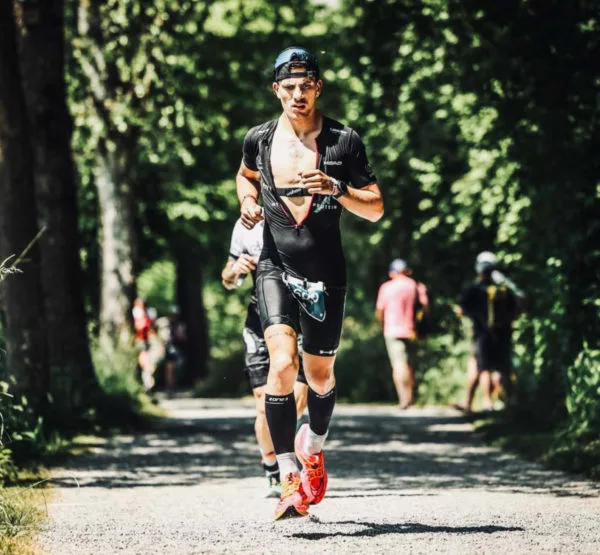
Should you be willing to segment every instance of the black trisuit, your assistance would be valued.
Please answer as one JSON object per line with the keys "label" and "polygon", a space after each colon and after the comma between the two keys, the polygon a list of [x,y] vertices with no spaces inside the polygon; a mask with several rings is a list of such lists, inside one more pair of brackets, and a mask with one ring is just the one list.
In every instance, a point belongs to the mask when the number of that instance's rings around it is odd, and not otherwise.
{"label": "black trisuit", "polygon": [[[257,271],[257,293],[263,329],[275,324],[287,324],[303,334],[303,347],[305,352],[316,355],[334,356],[340,342],[346,292],[346,268],[339,226],[342,207],[331,195],[313,194],[309,212],[303,221],[296,222],[281,195],[294,196],[293,190],[276,188],[272,174],[270,160],[272,142],[278,119],[252,128],[246,135],[243,147],[243,162],[248,169],[260,172],[265,221],[264,243]],[[354,188],[362,188],[378,181],[369,164],[363,143],[355,131],[332,119],[323,118],[322,130],[316,140],[317,153],[316,168]],[[300,310],[298,302],[281,279],[284,272],[294,277],[303,278],[312,282],[324,282],[326,289],[325,301],[326,317],[321,323]],[[306,193],[300,188],[295,188],[299,194]]]}
{"label": "black trisuit", "polygon": [[[248,306],[247,315],[243,331],[243,336],[245,347],[245,365],[244,369],[252,389],[263,386],[267,383],[269,367],[269,357],[260,320],[256,295],[256,271],[251,272],[253,283],[250,302]],[[261,221],[250,231],[242,225],[241,220],[238,220],[235,225],[232,234],[229,252],[229,260],[236,260],[246,253],[254,258],[258,259],[262,250],[263,242],[263,226]],[[300,367],[297,381],[307,384],[303,369],[302,358],[300,355]],[[298,336],[298,349],[301,356],[302,353],[302,335]],[[246,276],[240,276],[241,282]]]}

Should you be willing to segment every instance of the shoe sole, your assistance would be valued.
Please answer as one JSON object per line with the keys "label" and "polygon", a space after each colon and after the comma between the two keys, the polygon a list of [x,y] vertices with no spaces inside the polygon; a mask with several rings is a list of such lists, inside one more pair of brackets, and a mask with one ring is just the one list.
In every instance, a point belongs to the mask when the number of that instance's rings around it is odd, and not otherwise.
{"label": "shoe sole", "polygon": [[298,510],[295,506],[291,505],[285,509],[282,513],[275,515],[275,520],[282,520],[301,517],[304,517],[308,515],[308,511],[304,511]]}

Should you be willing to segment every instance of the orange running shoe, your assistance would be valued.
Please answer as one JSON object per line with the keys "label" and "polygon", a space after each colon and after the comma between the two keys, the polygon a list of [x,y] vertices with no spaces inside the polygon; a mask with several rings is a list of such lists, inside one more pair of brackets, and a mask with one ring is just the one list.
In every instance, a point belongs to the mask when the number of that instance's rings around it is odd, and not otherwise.
{"label": "orange running shoe", "polygon": [[296,473],[288,473],[281,482],[281,486],[282,490],[281,497],[275,509],[275,520],[306,516],[308,513],[308,503],[305,495],[303,491],[300,476]]}
{"label": "orange running shoe", "polygon": [[309,504],[319,504],[325,495],[328,481],[328,476],[324,464],[324,455],[322,451],[317,454],[309,454],[303,451],[304,438],[308,430],[309,425],[305,423],[300,428],[296,436],[295,443],[295,449],[296,455],[302,466],[301,474],[300,475],[303,489],[306,499]]}

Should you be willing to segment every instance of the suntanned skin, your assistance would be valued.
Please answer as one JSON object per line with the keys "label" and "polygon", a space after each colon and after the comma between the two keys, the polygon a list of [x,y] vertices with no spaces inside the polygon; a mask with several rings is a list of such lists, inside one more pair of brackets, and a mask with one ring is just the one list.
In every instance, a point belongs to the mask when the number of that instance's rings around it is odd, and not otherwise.
{"label": "suntanned skin", "polygon": [[[273,84],[273,91],[280,101],[283,109],[273,140],[271,156],[271,164],[274,180],[278,188],[302,185],[312,194],[331,194],[333,187],[333,180],[322,171],[316,169],[316,147],[315,140],[321,131],[322,123],[322,116],[316,109],[316,101],[322,90],[322,80],[316,81],[307,77],[292,77]],[[257,203],[260,190],[260,173],[248,169],[242,162],[236,178],[238,197],[241,204],[241,214],[242,224],[250,229],[262,219],[262,209]],[[349,187],[348,193],[338,200],[345,208],[354,214],[374,222],[380,219],[383,214],[383,200],[378,184],[373,183],[361,189]],[[312,197],[282,197],[297,222],[301,221],[309,209]]]}
{"label": "suntanned skin", "polygon": [[[334,189],[334,182],[328,175],[316,168],[316,145],[315,140],[321,131],[323,118],[316,108],[316,101],[322,90],[323,82],[307,77],[291,77],[272,84],[273,91],[282,104],[282,111],[273,139],[270,162],[276,187],[305,186],[310,194],[331,194]],[[295,331],[289,325],[277,324],[268,327],[265,331],[265,339],[269,350],[271,363],[266,392],[275,395],[288,395],[293,389],[298,369],[298,351]],[[257,202],[260,191],[260,173],[252,171],[242,161],[236,180],[238,197],[241,204],[241,220],[243,225],[250,229],[263,218],[262,209]],[[348,188],[348,193],[337,200],[349,211],[371,221],[378,221],[383,214],[383,201],[378,184],[373,183],[361,189]],[[303,353],[303,360],[306,377],[311,388],[318,394],[325,394],[335,386],[333,371],[335,356],[326,357]],[[282,197],[297,222],[302,221],[310,208],[311,196],[301,197]]]}
{"label": "suntanned skin", "polygon": [[243,254],[236,260],[229,260],[223,269],[221,274],[223,286],[228,290],[235,289],[238,278],[242,275],[248,274],[255,270],[257,262],[253,257],[247,254]]}
{"label": "suntanned skin", "polygon": [[[265,414],[265,403],[264,398],[266,389],[266,385],[253,388],[253,395],[255,399],[256,415],[254,427],[258,445],[264,453],[272,453],[274,449]],[[228,290],[237,289],[237,281],[240,276],[249,274],[256,269],[257,260],[250,255],[245,253],[240,255],[238,259],[234,260],[228,260],[221,274],[223,286]],[[296,401],[297,417],[299,418],[303,413],[306,406],[307,398],[307,386],[299,381],[293,385]]]}

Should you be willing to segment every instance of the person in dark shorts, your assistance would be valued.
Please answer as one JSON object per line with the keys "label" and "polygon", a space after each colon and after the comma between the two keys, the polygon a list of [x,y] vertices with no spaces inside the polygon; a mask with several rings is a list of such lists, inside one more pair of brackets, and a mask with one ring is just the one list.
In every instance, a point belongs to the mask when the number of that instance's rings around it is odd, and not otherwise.
{"label": "person in dark shorts", "polygon": [[164,316],[157,319],[156,325],[159,336],[164,345],[165,354],[164,357],[164,386],[168,397],[172,397],[177,386],[178,376],[185,364],[185,356],[187,340],[187,334],[185,324],[181,317],[181,312],[179,306],[175,305],[170,307],[168,316]]}
{"label": "person in dark shorts", "polygon": [[[343,208],[374,223],[383,215],[383,203],[376,177],[368,161],[363,143],[354,130],[317,112],[316,103],[323,89],[319,66],[315,57],[304,48],[290,47],[280,53],[274,62],[272,90],[282,106],[281,117],[249,129],[244,140],[242,161],[236,179],[242,224],[250,229],[264,219],[264,243],[257,269],[257,292],[260,314],[270,358],[266,398],[266,414],[282,477],[282,494],[275,511],[275,519],[307,515],[309,504],[320,503],[326,491],[327,475],[324,465],[323,449],[335,403],[334,362],[341,335],[346,293],[346,271],[339,222]],[[296,337],[301,332],[303,336],[303,363],[309,387],[308,400],[309,423],[302,425],[296,435],[296,415],[293,387],[299,364]],[[303,467],[299,473],[296,456]],[[263,206],[257,204],[261,195]]]}
{"label": "person in dark shorts", "polygon": [[[245,361],[244,370],[255,398],[256,406],[255,432],[261,455],[261,464],[268,480],[268,488],[266,493],[267,497],[279,497],[281,491],[279,469],[266,419],[264,398],[269,368],[269,357],[259,316],[255,289],[256,273],[256,266],[263,245],[263,223],[261,222],[251,230],[244,227],[238,219],[233,230],[230,244],[228,261],[222,271],[222,283],[228,289],[234,289],[240,286],[248,274],[252,275],[253,283],[243,334],[245,349]],[[297,417],[300,418],[306,406],[307,392],[307,383],[301,365],[294,389],[296,401]],[[301,351],[301,336],[299,340],[299,351]]]}
{"label": "person in dark shorts", "polygon": [[[483,398],[483,410],[493,410],[492,388],[493,390],[492,373],[496,371],[504,384],[512,371],[512,325],[519,312],[519,304],[513,289],[505,283],[497,283],[496,268],[496,257],[492,252],[484,251],[478,255],[475,266],[477,278],[463,293],[460,305],[460,314],[471,319],[473,326],[473,357],[476,364],[470,363],[471,369],[468,373],[468,379],[465,403],[461,408],[468,412],[472,410],[473,397],[478,384],[482,386]],[[476,366],[477,373],[473,372]]]}

